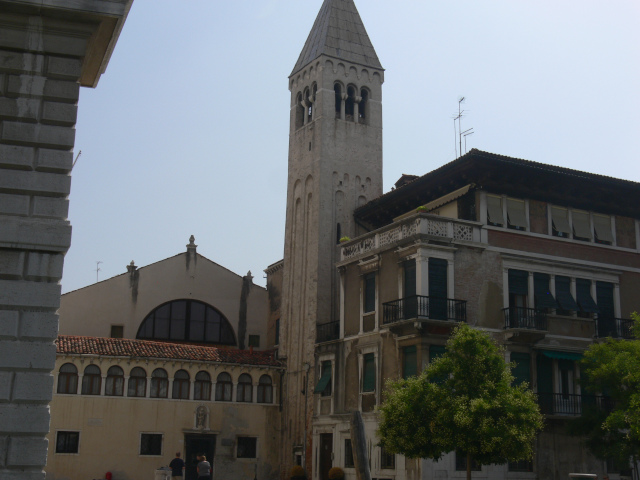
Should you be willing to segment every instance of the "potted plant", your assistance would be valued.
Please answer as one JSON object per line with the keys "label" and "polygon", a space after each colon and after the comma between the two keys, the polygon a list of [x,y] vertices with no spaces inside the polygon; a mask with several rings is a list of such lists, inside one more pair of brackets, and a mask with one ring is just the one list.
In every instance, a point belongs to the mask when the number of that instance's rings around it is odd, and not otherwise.
{"label": "potted plant", "polygon": [[416,212],[421,213],[425,213],[427,212],[427,208],[423,205],[420,206],[416,208]]}
{"label": "potted plant", "polygon": [[344,471],[339,467],[332,467],[329,471],[328,476],[329,480],[342,480],[344,477]]}
{"label": "potted plant", "polygon": [[291,469],[290,474],[290,479],[293,480],[306,480],[307,476],[305,471],[302,466],[296,465]]}
{"label": "potted plant", "polygon": [[347,236],[342,236],[344,237],[341,237],[339,241],[341,242],[339,243],[342,243],[347,242],[351,240],[351,238]]}

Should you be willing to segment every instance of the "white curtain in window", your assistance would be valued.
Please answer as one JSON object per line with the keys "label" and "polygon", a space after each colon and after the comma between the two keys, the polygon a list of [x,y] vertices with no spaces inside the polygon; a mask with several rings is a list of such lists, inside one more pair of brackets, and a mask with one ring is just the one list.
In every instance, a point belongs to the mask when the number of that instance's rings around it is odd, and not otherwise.
{"label": "white curtain in window", "polygon": [[507,198],[507,212],[510,225],[525,228],[527,227],[525,207],[525,203],[524,201]]}
{"label": "white curtain in window", "polygon": [[502,201],[501,197],[487,195],[487,207],[489,219],[490,222],[496,224],[504,224],[504,220],[502,206]]}
{"label": "white curtain in window", "polygon": [[567,209],[553,206],[551,209],[553,225],[557,231],[563,233],[567,234],[571,234],[571,230],[568,219],[568,213]]}
{"label": "white curtain in window", "polygon": [[603,215],[595,215],[594,213],[593,218],[595,231],[599,241],[613,242],[613,238],[611,228],[611,217]]}

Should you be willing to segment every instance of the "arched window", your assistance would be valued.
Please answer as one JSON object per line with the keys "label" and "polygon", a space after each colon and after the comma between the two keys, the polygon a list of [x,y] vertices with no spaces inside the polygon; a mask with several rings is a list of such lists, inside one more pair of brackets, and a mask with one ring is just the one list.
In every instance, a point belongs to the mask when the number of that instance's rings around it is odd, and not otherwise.
{"label": "arched window", "polygon": [[305,123],[308,123],[312,121],[313,109],[313,104],[311,100],[311,96],[310,89],[306,88],[303,95],[304,111],[306,116]]}
{"label": "arched window", "polygon": [[304,125],[304,113],[303,98],[300,92],[296,97],[296,102],[294,107],[295,109],[295,128],[296,130],[300,128]]}
{"label": "arched window", "polygon": [[128,397],[146,397],[146,383],[147,379],[145,370],[139,367],[136,367],[131,370],[129,379],[128,384]]}
{"label": "arched window", "polygon": [[124,388],[124,372],[122,368],[118,366],[113,366],[108,369],[105,387],[105,395],[110,396],[122,396]]}
{"label": "arched window", "polygon": [[361,98],[359,105],[359,123],[367,123],[368,105],[369,93],[367,89],[362,89],[360,94]]}
{"label": "arched window", "polygon": [[82,384],[82,395],[100,395],[101,383],[101,372],[99,367],[95,365],[89,365],[85,368],[84,372]]}
{"label": "arched window", "polygon": [[259,380],[259,384],[257,390],[257,403],[267,403],[269,404],[273,402],[272,387],[272,378],[268,375],[262,375]]}
{"label": "arched window", "polygon": [[211,397],[211,378],[209,374],[205,371],[201,371],[196,374],[195,378],[194,393],[194,400],[204,400],[209,401]]}
{"label": "arched window", "polygon": [[250,375],[246,374],[241,374],[238,381],[237,389],[236,402],[243,402],[252,403],[252,380]]}
{"label": "arched window", "polygon": [[163,368],[159,368],[154,370],[152,374],[151,381],[150,398],[168,398],[168,374]]}
{"label": "arched window", "polygon": [[354,116],[354,111],[356,91],[354,86],[349,86],[347,89],[347,98],[345,104],[345,112],[347,120],[353,120]]}
{"label": "arched window", "polygon": [[188,373],[184,370],[180,370],[175,373],[174,377],[173,386],[172,399],[189,399],[190,377]]}
{"label": "arched window", "polygon": [[232,391],[232,384],[231,377],[228,373],[224,372],[218,375],[216,383],[216,394],[215,401],[231,401]]}
{"label": "arched window", "polygon": [[342,88],[340,84],[335,84],[334,86],[335,100],[335,108],[336,118],[341,118],[342,100]]}
{"label": "arched window", "polygon": [[136,339],[191,341],[201,343],[207,343],[229,345],[237,345],[234,331],[227,319],[218,311],[209,305],[199,301],[191,300],[176,300],[159,306],[146,316],[139,328]]}
{"label": "arched window", "polygon": [[58,380],[57,393],[68,394],[77,394],[77,387],[78,377],[77,368],[72,363],[68,363],[61,366],[59,371]]}

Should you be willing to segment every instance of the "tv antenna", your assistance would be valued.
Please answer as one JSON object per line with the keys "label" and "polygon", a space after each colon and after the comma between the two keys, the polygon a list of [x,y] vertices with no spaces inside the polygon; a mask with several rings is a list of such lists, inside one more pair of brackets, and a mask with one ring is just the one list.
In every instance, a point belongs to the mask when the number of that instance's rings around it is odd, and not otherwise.
{"label": "tv antenna", "polygon": [[[463,96],[458,99],[459,110],[458,108],[458,114],[453,117],[454,127],[454,144],[456,151],[456,158],[462,155],[462,139],[464,136],[465,142],[465,154],[466,152],[466,137],[473,134],[473,127],[464,131],[464,133],[461,129],[461,119],[464,115],[465,110],[462,110],[461,105],[465,101],[465,97]],[[456,121],[458,122],[457,129],[456,128]]]}
{"label": "tv antenna", "polygon": [[100,281],[99,280],[99,271],[101,271],[99,265],[104,262],[100,261],[96,261],[96,282]]}

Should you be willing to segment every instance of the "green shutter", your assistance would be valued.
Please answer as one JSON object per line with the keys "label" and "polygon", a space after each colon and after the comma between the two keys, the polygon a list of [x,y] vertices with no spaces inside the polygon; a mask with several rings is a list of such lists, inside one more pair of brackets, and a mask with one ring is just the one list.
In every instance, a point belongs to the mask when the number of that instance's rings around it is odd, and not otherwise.
{"label": "green shutter", "polygon": [[519,270],[509,269],[508,271],[508,275],[509,293],[512,294],[524,295],[528,295],[528,272]]}
{"label": "green shutter", "polygon": [[614,302],[613,295],[614,287],[613,283],[597,281],[596,284],[596,295],[597,305],[600,313],[599,318],[615,318],[615,313]]}
{"label": "green shutter", "polygon": [[537,354],[537,361],[538,393],[553,393],[552,368],[552,360],[545,355]]}
{"label": "green shutter", "polygon": [[571,293],[570,288],[570,278],[563,276],[555,276],[555,284],[556,298],[561,308],[566,311],[577,311],[578,307]]}
{"label": "green shutter", "polygon": [[594,301],[591,295],[591,281],[587,279],[580,279],[576,279],[576,284],[577,302],[580,307],[581,311],[589,313],[598,313],[599,311],[598,307]]}
{"label": "green shutter", "polygon": [[363,356],[363,375],[362,392],[374,392],[376,385],[375,358],[373,353],[368,353]]}
{"label": "green shutter", "polygon": [[552,308],[554,309],[558,307],[557,303],[550,291],[549,286],[550,277],[546,274],[534,273],[534,289],[536,308]]}
{"label": "green shutter", "polygon": [[331,361],[327,361],[322,363],[322,372],[321,377],[316,386],[313,393],[323,393],[327,388],[331,381]]}
{"label": "green shutter", "polygon": [[513,352],[511,355],[511,362],[516,363],[512,370],[512,374],[514,377],[513,385],[519,385],[526,382],[531,386],[530,373],[530,355],[526,353]]}
{"label": "green shutter", "polygon": [[417,375],[417,349],[415,345],[403,347],[403,378],[408,378]]}
{"label": "green shutter", "polygon": [[[445,354],[446,350],[446,346],[436,345],[429,345],[429,362],[430,364],[437,358]],[[446,380],[446,376],[441,376],[443,377],[438,377],[433,379],[434,383],[441,384]]]}

